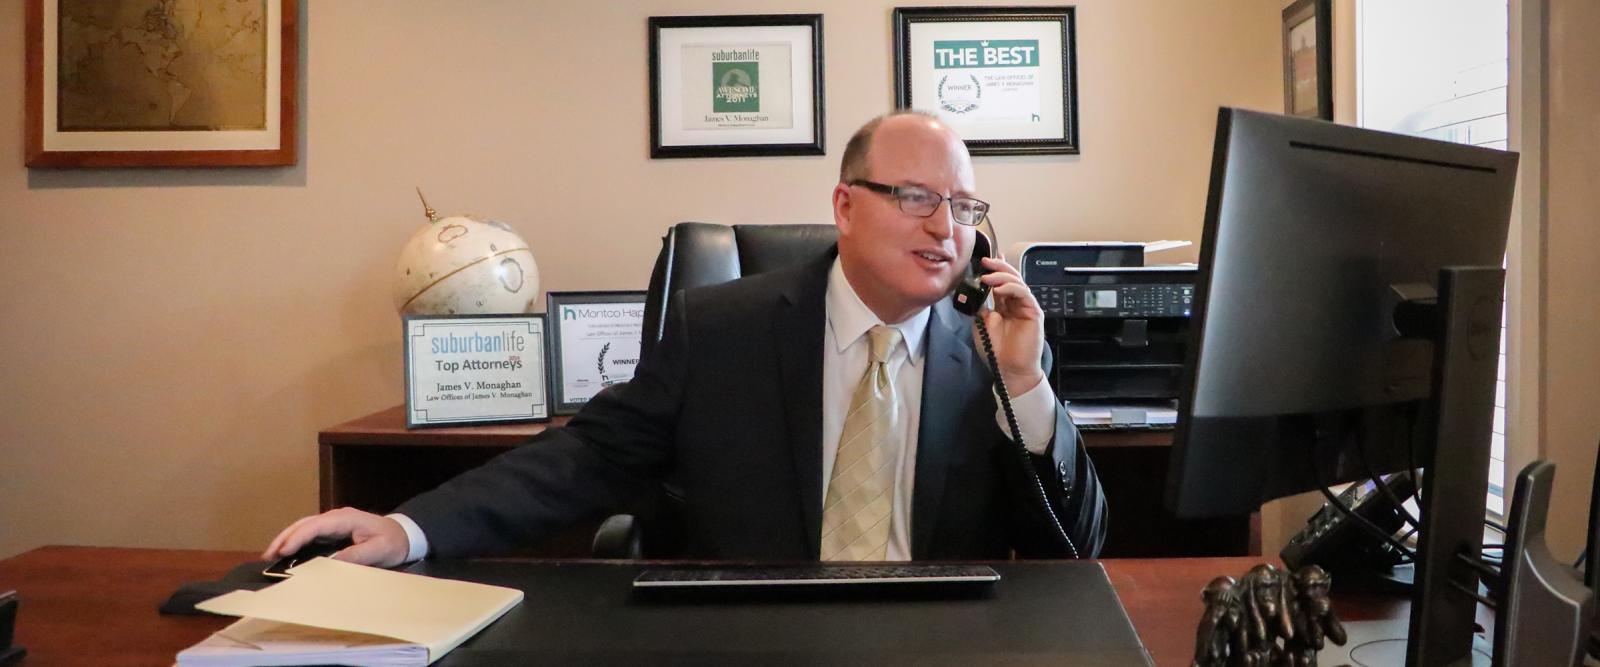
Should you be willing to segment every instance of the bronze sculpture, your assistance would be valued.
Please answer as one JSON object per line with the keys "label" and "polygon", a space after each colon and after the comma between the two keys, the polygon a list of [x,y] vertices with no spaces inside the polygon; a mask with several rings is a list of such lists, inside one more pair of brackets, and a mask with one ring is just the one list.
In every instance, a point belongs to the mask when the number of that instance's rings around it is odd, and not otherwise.
{"label": "bronze sculpture", "polygon": [[1293,625],[1289,615],[1289,583],[1285,574],[1270,564],[1261,564],[1252,568],[1242,579],[1248,631],[1244,667],[1274,667],[1284,663],[1285,650],[1278,640],[1293,638]]}
{"label": "bronze sculpture", "polygon": [[1316,656],[1328,640],[1342,646],[1347,638],[1344,628],[1332,611],[1328,596],[1332,577],[1318,566],[1307,566],[1292,575],[1269,564],[1254,566],[1240,581],[1226,576],[1214,578],[1202,593],[1205,608],[1197,628],[1193,667],[1308,667],[1316,664]]}
{"label": "bronze sculpture", "polygon": [[1294,635],[1286,645],[1294,667],[1310,667],[1316,665],[1316,653],[1324,648],[1325,640],[1331,640],[1337,645],[1343,645],[1347,639],[1343,625],[1333,613],[1328,595],[1333,578],[1317,565],[1308,565],[1295,572],[1292,579],[1294,591],[1292,617],[1294,624]]}
{"label": "bronze sculpture", "polygon": [[1231,655],[1242,656],[1246,649],[1245,628],[1236,580],[1229,576],[1219,576],[1211,581],[1201,595],[1206,607],[1197,630],[1196,651],[1191,667],[1225,667]]}

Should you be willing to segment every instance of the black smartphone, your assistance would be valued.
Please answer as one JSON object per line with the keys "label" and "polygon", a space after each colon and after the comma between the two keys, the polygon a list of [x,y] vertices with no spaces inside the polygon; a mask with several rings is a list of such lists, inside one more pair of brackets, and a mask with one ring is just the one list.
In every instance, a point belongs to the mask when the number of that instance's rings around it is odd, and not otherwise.
{"label": "black smartphone", "polygon": [[271,563],[262,573],[265,576],[275,578],[287,578],[291,576],[287,570],[317,557],[330,556],[354,543],[348,538],[333,539],[319,538],[308,543],[294,553],[280,558]]}
{"label": "black smartphone", "polygon": [[974,244],[969,265],[958,282],[952,298],[954,307],[957,311],[970,316],[975,316],[989,297],[990,287],[981,282],[980,277],[991,272],[982,265],[982,258],[995,256],[994,250],[996,243],[992,225],[986,216],[980,223],[974,237]]}

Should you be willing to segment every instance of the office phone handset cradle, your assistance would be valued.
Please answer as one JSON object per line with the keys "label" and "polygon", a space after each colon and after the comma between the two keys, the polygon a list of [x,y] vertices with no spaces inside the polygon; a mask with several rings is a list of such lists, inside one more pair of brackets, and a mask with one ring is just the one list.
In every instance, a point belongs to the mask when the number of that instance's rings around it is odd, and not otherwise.
{"label": "office phone handset cradle", "polygon": [[952,305],[959,312],[973,317],[975,326],[994,379],[994,389],[999,398],[1024,475],[1043,512],[1053,527],[1055,535],[1069,557],[1075,559],[1083,557],[1054,510],[1022,437],[993,347],[991,338],[980,311],[990,295],[991,288],[981,282],[981,276],[991,272],[982,266],[982,258],[993,256],[998,244],[990,221],[986,216],[980,223],[975,235],[970,264],[958,283],[952,296]]}

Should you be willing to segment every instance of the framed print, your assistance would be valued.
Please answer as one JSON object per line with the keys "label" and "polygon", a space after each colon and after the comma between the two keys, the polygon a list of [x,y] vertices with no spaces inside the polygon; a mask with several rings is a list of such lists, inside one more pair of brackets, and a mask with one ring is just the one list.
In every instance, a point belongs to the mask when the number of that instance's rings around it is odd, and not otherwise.
{"label": "framed print", "polygon": [[639,361],[646,293],[642,291],[590,291],[586,292],[549,292],[546,301],[550,327],[549,364],[555,414],[573,414],[603,388],[631,380]]}
{"label": "framed print", "polygon": [[893,11],[896,107],[934,112],[961,135],[973,155],[1078,154],[1080,150],[1077,120],[1075,38],[1075,7],[947,7],[897,8]]}
{"label": "framed print", "polygon": [[1284,72],[1285,113],[1296,116],[1333,121],[1331,38],[1331,0],[1297,0],[1282,11],[1282,29]]}
{"label": "framed print", "polygon": [[657,17],[648,19],[651,158],[685,158],[824,154],[823,27],[821,14]]}
{"label": "framed print", "polygon": [[403,319],[407,428],[474,423],[542,421],[550,419],[547,392],[544,316],[536,314],[508,315],[407,315]]}
{"label": "framed print", "polygon": [[299,0],[26,0],[25,164],[29,167],[130,167],[277,166],[295,164]]}

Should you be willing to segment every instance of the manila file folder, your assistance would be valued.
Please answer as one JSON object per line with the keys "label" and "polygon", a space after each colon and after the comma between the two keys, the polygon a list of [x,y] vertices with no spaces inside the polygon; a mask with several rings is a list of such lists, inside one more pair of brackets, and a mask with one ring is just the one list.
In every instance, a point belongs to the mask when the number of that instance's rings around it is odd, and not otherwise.
{"label": "manila file folder", "polygon": [[289,579],[259,591],[235,591],[195,605],[199,609],[213,613],[393,639],[426,647],[428,664],[437,660],[498,618],[522,600],[523,592],[515,589],[396,572],[319,557],[290,570]]}

